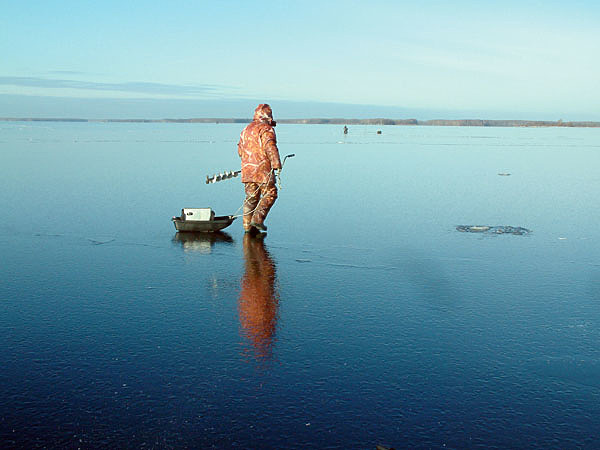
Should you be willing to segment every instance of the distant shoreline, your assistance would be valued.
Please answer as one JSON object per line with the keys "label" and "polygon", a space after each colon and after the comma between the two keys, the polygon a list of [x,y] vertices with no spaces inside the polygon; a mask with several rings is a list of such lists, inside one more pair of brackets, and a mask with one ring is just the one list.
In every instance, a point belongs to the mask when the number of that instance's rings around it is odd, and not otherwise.
{"label": "distant shoreline", "polygon": [[[407,119],[386,119],[382,118],[364,119],[350,119],[336,118],[330,119],[312,118],[310,119],[281,119],[276,122],[283,124],[322,124],[345,125],[382,125],[427,126],[460,126],[483,127],[567,127],[600,128],[600,122],[588,121],[561,121],[507,120],[461,119],[452,120],[442,119],[427,120]],[[217,124],[224,123],[249,123],[252,119],[228,118],[198,118],[176,119],[92,119],[70,118],[4,118],[0,117],[0,121],[17,122],[83,122],[106,123],[213,123]]]}

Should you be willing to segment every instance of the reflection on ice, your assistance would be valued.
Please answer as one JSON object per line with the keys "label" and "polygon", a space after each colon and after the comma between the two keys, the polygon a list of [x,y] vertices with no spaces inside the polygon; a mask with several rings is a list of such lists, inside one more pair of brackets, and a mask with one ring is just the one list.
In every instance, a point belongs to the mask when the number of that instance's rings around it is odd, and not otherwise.
{"label": "reflection on ice", "polygon": [[199,233],[189,232],[177,232],[173,238],[173,242],[180,244],[185,252],[191,252],[210,253],[212,248],[216,242],[232,243],[233,241],[230,235],[224,232]]}
{"label": "reflection on ice", "polygon": [[241,281],[241,287],[239,299],[239,317],[242,335],[250,345],[250,349],[258,359],[269,359],[272,355],[272,348],[274,343],[278,316],[279,300],[279,294],[276,288],[276,267],[274,262],[265,247],[263,239],[264,235],[254,236],[248,233],[244,236],[243,244],[245,271]]}

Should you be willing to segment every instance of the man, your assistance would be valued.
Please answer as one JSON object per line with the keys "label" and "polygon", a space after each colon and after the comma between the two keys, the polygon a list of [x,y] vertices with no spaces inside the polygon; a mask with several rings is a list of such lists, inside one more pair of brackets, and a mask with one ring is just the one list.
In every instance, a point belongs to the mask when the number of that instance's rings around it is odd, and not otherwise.
{"label": "man", "polygon": [[255,111],[253,121],[242,131],[238,145],[238,153],[241,158],[242,172],[242,181],[245,186],[246,197],[243,210],[243,225],[245,232],[250,232],[254,229],[262,231],[267,231],[264,221],[269,211],[277,198],[277,189],[275,183],[275,171],[281,171],[281,163],[274,128],[277,123],[273,120],[271,107],[267,104],[259,104]]}

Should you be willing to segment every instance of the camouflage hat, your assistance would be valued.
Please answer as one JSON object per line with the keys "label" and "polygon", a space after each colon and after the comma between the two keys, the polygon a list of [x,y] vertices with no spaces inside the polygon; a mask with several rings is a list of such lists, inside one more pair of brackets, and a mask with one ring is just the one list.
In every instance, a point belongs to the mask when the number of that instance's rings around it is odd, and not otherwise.
{"label": "camouflage hat", "polygon": [[258,120],[262,121],[263,120],[270,121],[273,119],[271,107],[267,104],[259,104],[257,108],[255,110],[254,116],[254,120]]}

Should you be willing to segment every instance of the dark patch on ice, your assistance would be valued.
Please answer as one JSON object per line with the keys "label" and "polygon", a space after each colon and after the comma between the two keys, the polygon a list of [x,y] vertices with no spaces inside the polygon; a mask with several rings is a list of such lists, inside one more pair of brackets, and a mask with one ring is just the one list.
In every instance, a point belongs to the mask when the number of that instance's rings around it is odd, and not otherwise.
{"label": "dark patch on ice", "polygon": [[112,242],[116,240],[116,238],[112,238],[107,240],[102,240],[90,238],[87,238],[87,239],[91,244],[96,245],[101,245],[106,244]]}
{"label": "dark patch on ice", "polygon": [[494,235],[504,234],[521,235],[529,235],[532,231],[528,229],[523,227],[505,226],[498,226],[476,225],[456,225],[456,230],[460,232],[478,233],[482,233]]}

